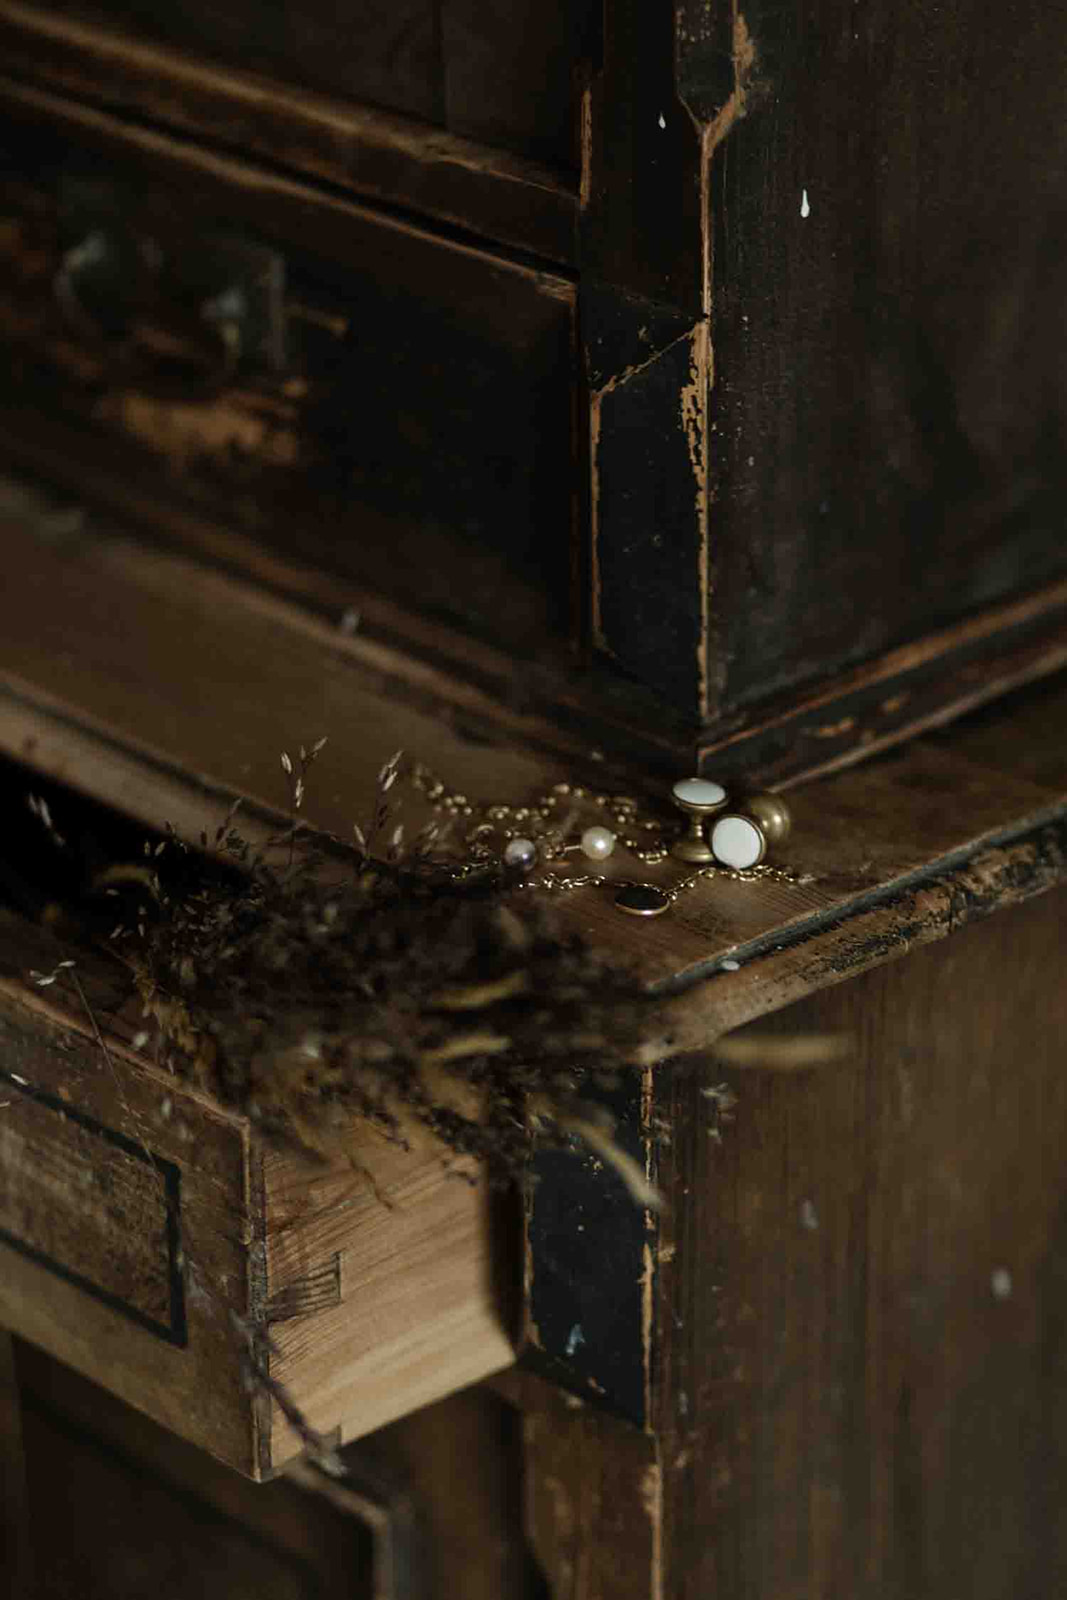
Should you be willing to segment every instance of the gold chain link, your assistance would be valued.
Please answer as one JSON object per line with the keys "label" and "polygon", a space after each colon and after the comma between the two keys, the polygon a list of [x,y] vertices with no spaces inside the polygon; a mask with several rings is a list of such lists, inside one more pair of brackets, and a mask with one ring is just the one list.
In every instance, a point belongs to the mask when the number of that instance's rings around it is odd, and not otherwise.
{"label": "gold chain link", "polygon": [[[487,838],[497,832],[506,840],[528,836],[545,860],[553,860],[577,846],[564,844],[564,830],[570,819],[560,815],[566,802],[572,810],[583,805],[593,807],[615,825],[615,842],[645,866],[660,865],[670,857],[670,841],[682,832],[681,825],[640,814],[637,800],[630,796],[599,793],[580,785],[560,782],[531,804],[522,806],[500,803],[474,805],[464,793],[452,790],[424,763],[415,763],[410,773],[411,784],[437,812],[451,818],[473,821],[463,840],[469,859],[448,869],[457,881],[474,875],[501,858],[487,843]],[[806,881],[799,874],[765,863],[749,869],[733,869],[716,864],[699,868],[673,886],[656,885],[672,904],[701,881],[723,877],[744,882],[770,879],[790,883]],[[625,879],[598,873],[570,875],[548,872],[520,879],[518,887],[556,893],[608,885],[616,889],[649,887],[646,880]]]}

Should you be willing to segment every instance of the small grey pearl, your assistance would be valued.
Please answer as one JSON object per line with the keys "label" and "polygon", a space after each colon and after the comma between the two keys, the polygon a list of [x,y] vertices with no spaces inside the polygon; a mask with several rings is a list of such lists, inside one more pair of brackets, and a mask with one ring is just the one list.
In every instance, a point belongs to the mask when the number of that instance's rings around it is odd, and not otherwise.
{"label": "small grey pearl", "polygon": [[511,867],[517,867],[525,871],[530,869],[536,860],[537,852],[536,846],[532,840],[524,837],[517,837],[508,841],[503,852],[503,857],[505,864]]}

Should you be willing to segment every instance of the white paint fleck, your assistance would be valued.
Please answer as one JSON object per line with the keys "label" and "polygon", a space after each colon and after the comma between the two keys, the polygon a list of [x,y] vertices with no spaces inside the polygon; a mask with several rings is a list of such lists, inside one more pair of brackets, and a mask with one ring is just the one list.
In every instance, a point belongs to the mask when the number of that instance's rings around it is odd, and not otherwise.
{"label": "white paint fleck", "polygon": [[348,608],[343,612],[339,625],[340,630],[343,634],[351,636],[358,631],[361,620],[361,612],[355,608]]}
{"label": "white paint fleck", "polygon": [[11,1073],[10,1078],[19,1085],[25,1087],[29,1087],[29,1081],[17,1074]]}
{"label": "white paint fleck", "polygon": [[565,1348],[565,1352],[568,1357],[573,1356],[580,1345],[583,1345],[586,1341],[580,1324],[575,1324],[570,1331]]}
{"label": "white paint fleck", "polygon": [[169,1119],[173,1110],[173,1101],[168,1097],[162,1101],[160,1108],[160,1117],[165,1121]]}
{"label": "white paint fleck", "polygon": [[149,1035],[148,1030],[142,1030],[135,1035],[131,1042],[131,1046],[134,1051],[140,1051],[148,1041]]}
{"label": "white paint fleck", "polygon": [[802,219],[806,219],[810,216],[811,210],[807,189],[802,190],[802,196],[800,208],[800,214]]}
{"label": "white paint fleck", "polygon": [[819,1218],[813,1202],[809,1199],[805,1199],[802,1203],[800,1209],[800,1216],[801,1224],[807,1231],[817,1231],[819,1227]]}
{"label": "white paint fleck", "polygon": [[732,959],[725,959],[720,964],[721,970],[733,972],[740,970],[740,963]]}
{"label": "white paint fleck", "polygon": [[990,1283],[992,1293],[995,1299],[1002,1301],[1009,1299],[1013,1291],[1013,1283],[1011,1274],[1006,1268],[1000,1267],[992,1271]]}
{"label": "white paint fleck", "polygon": [[660,113],[658,120],[658,124],[661,130],[666,129],[666,123],[664,114]]}

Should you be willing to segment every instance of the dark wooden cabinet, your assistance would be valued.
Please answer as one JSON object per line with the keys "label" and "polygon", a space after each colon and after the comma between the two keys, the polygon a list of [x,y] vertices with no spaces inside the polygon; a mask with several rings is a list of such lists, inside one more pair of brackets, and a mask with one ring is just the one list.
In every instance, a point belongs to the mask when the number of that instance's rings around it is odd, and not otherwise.
{"label": "dark wooden cabinet", "polygon": [[[640,1210],[609,1171],[571,1150],[538,1155],[528,1194],[500,1212],[406,1168],[417,1199],[388,1218],[367,1195],[335,1232],[329,1195],[295,1231],[249,1122],[174,1088],[188,1137],[159,1122],[160,1153],[184,1186],[190,1240],[225,1271],[226,1295],[199,1302],[158,1194],[147,1234],[105,1192],[115,1174],[141,1200],[147,1176],[126,1118],[157,1108],[162,1087],[133,1047],[137,1024],[108,1011],[99,1037],[79,1005],[31,982],[44,933],[18,904],[19,862],[0,875],[0,1323],[0,1531],[51,1594],[164,1592],[368,1595],[377,1600],[986,1600],[1059,1594],[1067,1574],[1063,1405],[1063,898],[1067,872],[1067,543],[1064,536],[1066,23],[1040,0],[654,6],[635,1],[152,4],[0,1],[0,753],[9,785],[54,784],[57,804],[198,836],[240,798],[251,830],[284,825],[277,752],[330,736],[312,819],[345,839],[398,746],[478,803],[528,802],[558,781],[635,794],[671,816],[666,784],[688,770],[796,791],[786,879],[704,881],[649,923],[618,915],[604,882],[559,897],[561,921],[671,1003],[669,1032],[611,1097],[619,1141],[663,1192],[663,1212]],[[277,1332],[264,1372],[289,1383],[350,1468],[335,1484],[291,1464],[301,1442],[275,1401],[241,1380],[252,1317]],[[400,1292],[380,1319],[355,1290],[365,1260],[393,1287],[418,1279],[433,1310],[411,1341]],[[82,1183],[86,1206],[48,1202],[53,1160]],[[41,1502],[64,1507],[64,1536],[50,1542]],[[670,860],[646,870],[668,892],[681,880]],[[184,1342],[158,1336],[180,1300]]]}
{"label": "dark wooden cabinet", "polygon": [[[172,14],[131,1],[106,7],[2,5],[6,341],[21,395],[4,427],[8,461],[55,480],[62,469],[98,502],[296,595],[333,595],[373,633],[439,663],[456,682],[612,749],[784,781],[861,755],[1063,660],[1067,552],[1062,529],[1062,42],[1058,18],[1032,0],[999,9],[959,0],[929,25],[926,8],[767,7],[739,16],[631,4],[527,6],[186,7]],[[138,310],[139,365],[124,362],[53,302],[80,242],[55,229],[56,185],[89,166],[129,192],[126,228],[142,227],[147,254],[170,263]],[[199,345],[242,336],[225,284],[181,305],[180,285],[221,228],[281,257],[285,362],[211,365]],[[176,362],[191,380],[184,395],[146,396]]]}

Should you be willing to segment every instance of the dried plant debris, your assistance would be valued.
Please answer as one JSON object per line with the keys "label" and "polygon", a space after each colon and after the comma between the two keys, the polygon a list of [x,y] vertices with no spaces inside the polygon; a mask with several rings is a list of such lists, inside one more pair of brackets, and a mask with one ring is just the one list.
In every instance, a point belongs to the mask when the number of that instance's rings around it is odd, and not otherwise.
{"label": "dried plant debris", "polygon": [[[561,928],[543,900],[514,891],[515,880],[498,867],[456,878],[425,832],[407,847],[390,811],[401,758],[384,764],[370,825],[354,829],[354,846],[318,833],[299,819],[309,769],[322,745],[280,761],[288,786],[292,824],[254,848],[242,835],[236,807],[198,851],[172,832],[140,843],[136,855],[97,866],[82,902],[82,922],[124,964],[136,983],[158,1061],[254,1119],[265,1134],[330,1160],[343,1159],[355,1119],[366,1119],[385,1137],[408,1145],[432,1136],[448,1152],[478,1158],[494,1181],[520,1174],[534,1134],[579,1138],[612,1161],[611,1124],[596,1107],[597,1094],[631,1064],[655,1008],[633,979]],[[657,1198],[636,1168],[617,1151],[616,1170],[638,1202],[652,1206]],[[38,800],[32,813],[51,836],[55,825]]]}

